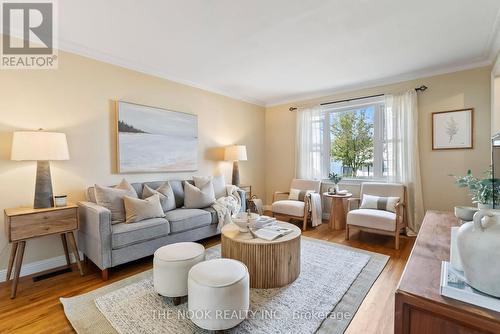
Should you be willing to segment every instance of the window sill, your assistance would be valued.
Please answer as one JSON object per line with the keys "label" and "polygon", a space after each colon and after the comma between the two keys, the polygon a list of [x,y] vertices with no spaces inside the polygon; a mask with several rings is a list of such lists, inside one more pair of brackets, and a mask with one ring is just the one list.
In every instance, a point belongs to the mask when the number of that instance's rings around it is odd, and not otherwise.
{"label": "window sill", "polygon": [[[377,182],[386,183],[389,181],[385,178],[343,178],[339,183],[339,185],[361,185],[362,183],[369,182]],[[326,185],[332,185],[333,187],[334,183],[330,179],[325,179],[321,182]]]}

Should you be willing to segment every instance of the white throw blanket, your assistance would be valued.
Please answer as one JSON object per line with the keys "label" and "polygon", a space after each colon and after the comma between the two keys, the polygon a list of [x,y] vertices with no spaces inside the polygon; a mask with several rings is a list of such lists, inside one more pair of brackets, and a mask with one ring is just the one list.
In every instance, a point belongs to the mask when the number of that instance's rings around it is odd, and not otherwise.
{"label": "white throw blanket", "polygon": [[226,185],[226,197],[220,197],[211,207],[217,212],[218,220],[218,230],[220,231],[224,225],[228,224],[232,222],[231,217],[234,214],[239,212],[241,208],[241,198],[238,192],[239,188],[233,185]]}
{"label": "white throw blanket", "polygon": [[320,194],[313,192],[315,193],[310,193],[311,213],[312,213],[311,218],[312,226],[314,227],[319,225],[322,224],[322,215],[321,198]]}

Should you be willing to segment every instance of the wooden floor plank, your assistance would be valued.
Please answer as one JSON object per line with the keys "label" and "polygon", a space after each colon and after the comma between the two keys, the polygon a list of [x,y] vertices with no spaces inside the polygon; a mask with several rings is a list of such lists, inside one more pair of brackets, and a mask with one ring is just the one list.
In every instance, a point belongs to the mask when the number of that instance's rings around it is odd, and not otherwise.
{"label": "wooden floor plank", "polygon": [[[152,267],[152,256],[128,264],[113,268],[110,273],[110,279],[104,283],[101,279],[100,272],[92,263],[85,267],[85,276],[79,276],[78,269],[75,265],[72,272],[59,275],[37,282],[33,282],[30,276],[20,278],[16,299],[10,300],[10,283],[0,283],[0,333],[75,333],[64,314],[59,298],[75,296],[98,288],[144,271]],[[362,333],[366,334],[375,333],[389,334],[393,332],[394,306],[394,292],[414,242],[413,238],[402,237],[401,249],[397,251],[393,248],[394,242],[393,238],[366,233],[353,234],[349,241],[344,241],[344,231],[331,231],[326,223],[316,228],[310,228],[303,234],[306,236],[388,255],[390,259],[387,265],[363,302],[345,333]],[[201,242],[207,247],[213,246],[221,241],[218,236]]]}

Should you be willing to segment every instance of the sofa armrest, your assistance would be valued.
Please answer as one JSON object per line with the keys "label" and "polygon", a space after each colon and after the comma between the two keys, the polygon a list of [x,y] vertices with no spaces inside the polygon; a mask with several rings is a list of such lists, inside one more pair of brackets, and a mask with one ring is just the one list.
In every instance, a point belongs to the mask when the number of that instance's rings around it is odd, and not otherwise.
{"label": "sofa armrest", "polygon": [[78,234],[79,236],[79,246],[83,253],[90,259],[101,269],[105,269],[111,267],[111,237],[112,233],[111,224],[111,213],[108,209],[91,202],[78,202],[79,210],[80,229]]}
{"label": "sofa armrest", "polygon": [[273,203],[277,201],[278,197],[281,195],[287,195],[291,194],[289,192],[277,191],[275,193],[274,191],[273,198]]}
{"label": "sofa armrest", "polygon": [[352,211],[350,210],[358,209],[360,204],[361,199],[359,198],[349,198],[347,202],[347,212]]}

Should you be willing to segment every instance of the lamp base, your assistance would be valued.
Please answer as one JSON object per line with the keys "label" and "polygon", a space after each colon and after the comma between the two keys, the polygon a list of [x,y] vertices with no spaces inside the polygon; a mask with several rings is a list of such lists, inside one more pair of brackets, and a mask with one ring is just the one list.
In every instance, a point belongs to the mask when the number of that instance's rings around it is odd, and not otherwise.
{"label": "lamp base", "polygon": [[54,206],[54,202],[52,186],[50,167],[49,161],[37,161],[36,183],[35,188],[34,209],[49,208]]}
{"label": "lamp base", "polygon": [[239,170],[238,161],[234,160],[236,161],[233,161],[232,181],[232,184],[238,187],[240,186]]}

